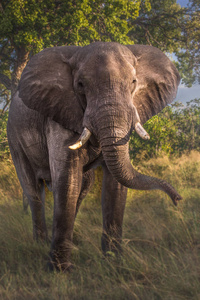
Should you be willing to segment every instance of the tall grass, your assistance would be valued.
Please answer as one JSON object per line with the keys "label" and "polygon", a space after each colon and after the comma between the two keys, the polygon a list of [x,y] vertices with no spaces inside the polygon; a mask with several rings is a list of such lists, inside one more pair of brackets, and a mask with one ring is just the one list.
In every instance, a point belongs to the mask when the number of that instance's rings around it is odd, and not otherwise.
{"label": "tall grass", "polygon": [[[100,243],[102,228],[101,206],[99,199],[94,201],[95,190],[84,200],[77,218],[74,231],[74,246],[72,259],[76,267],[71,274],[52,273],[46,272],[46,262],[50,245],[44,244],[39,244],[33,241],[32,236],[31,214],[23,212],[20,190],[13,167],[5,164],[1,165],[0,204],[0,299],[82,299],[153,299],[157,300],[162,299],[200,299],[200,177],[200,153],[194,152],[189,155],[173,161],[165,157],[149,161],[139,167],[142,172],[163,178],[169,181],[176,187],[183,198],[178,207],[174,207],[168,196],[159,191],[140,192],[129,190],[124,220],[123,245],[123,256],[120,261],[116,257],[103,258],[100,248]],[[49,232],[51,236],[52,212],[52,196],[47,199],[46,213]]]}

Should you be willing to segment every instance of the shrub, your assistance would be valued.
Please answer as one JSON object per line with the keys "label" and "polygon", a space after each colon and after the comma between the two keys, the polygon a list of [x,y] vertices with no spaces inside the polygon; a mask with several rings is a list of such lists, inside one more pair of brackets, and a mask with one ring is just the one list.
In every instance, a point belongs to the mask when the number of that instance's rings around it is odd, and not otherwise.
{"label": "shrub", "polygon": [[170,155],[180,156],[185,153],[188,153],[194,150],[200,151],[200,99],[195,99],[187,103],[186,107],[180,103],[176,103],[166,107],[163,111],[149,120],[144,126],[146,130],[150,135],[150,141],[145,141],[138,137],[138,136],[135,132],[131,135],[130,144],[130,155],[134,162],[141,159],[147,159],[161,156],[163,153],[172,156]]}

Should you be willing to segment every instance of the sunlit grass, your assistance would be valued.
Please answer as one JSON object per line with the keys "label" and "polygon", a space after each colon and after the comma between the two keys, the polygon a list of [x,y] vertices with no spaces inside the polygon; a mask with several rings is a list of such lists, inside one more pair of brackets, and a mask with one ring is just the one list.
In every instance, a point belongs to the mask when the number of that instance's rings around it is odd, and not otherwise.
{"label": "sunlit grass", "polygon": [[[140,192],[136,191],[129,191],[124,221],[123,240],[123,256],[120,260],[115,257],[103,258],[100,247],[102,227],[101,205],[98,194],[95,190],[84,200],[76,220],[74,232],[74,246],[72,258],[76,268],[71,274],[50,273],[46,271],[46,263],[50,245],[46,244],[38,244],[32,240],[32,227],[30,209],[26,214],[22,207],[21,192],[13,168],[6,165],[1,169],[0,198],[0,299],[85,299],[89,300],[96,299],[167,299],[200,299],[200,180],[200,153],[191,153],[191,155],[182,157],[173,161],[166,157],[147,162],[139,167],[142,172],[168,180],[175,186],[184,199],[175,208],[168,196],[159,191]],[[51,236],[52,210],[52,196],[47,198],[47,206],[46,210],[49,232]],[[98,199],[95,203],[95,194]]]}

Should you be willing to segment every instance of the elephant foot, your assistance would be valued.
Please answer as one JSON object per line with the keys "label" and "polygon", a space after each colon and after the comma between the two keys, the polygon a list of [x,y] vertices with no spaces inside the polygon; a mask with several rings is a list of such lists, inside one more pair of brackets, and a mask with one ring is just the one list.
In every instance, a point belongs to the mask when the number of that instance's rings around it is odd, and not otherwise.
{"label": "elephant foot", "polygon": [[104,233],[103,232],[101,241],[102,251],[105,257],[114,257],[118,258],[122,255],[121,238],[120,239],[116,239],[111,237]]}
{"label": "elephant foot", "polygon": [[68,258],[64,257],[66,258],[62,257],[62,259],[54,250],[53,254],[52,251],[50,254],[48,264],[47,262],[47,267],[49,271],[56,271],[65,273],[66,272],[72,272],[75,268],[75,266],[70,262]]}
{"label": "elephant foot", "polygon": [[52,261],[51,259],[47,264],[47,271],[51,272],[58,271],[56,272],[70,273],[75,269],[75,265],[71,264],[73,263],[67,262],[61,263]]}

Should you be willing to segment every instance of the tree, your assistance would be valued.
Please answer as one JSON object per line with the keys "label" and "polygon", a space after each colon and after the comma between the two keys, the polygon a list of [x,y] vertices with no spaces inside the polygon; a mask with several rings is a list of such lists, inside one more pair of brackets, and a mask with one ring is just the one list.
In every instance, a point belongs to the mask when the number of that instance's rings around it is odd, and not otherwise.
{"label": "tree", "polygon": [[144,6],[141,6],[139,17],[130,22],[134,25],[129,34],[130,38],[136,43],[148,44],[159,48],[163,51],[169,53],[175,53],[178,59],[177,66],[181,74],[184,83],[189,87],[196,82],[200,82],[200,69],[199,71],[200,60],[200,0],[189,0],[188,7],[182,7],[176,3],[176,0],[150,0],[151,10],[146,10]]}
{"label": "tree", "polygon": [[42,47],[42,39],[39,35],[40,28],[43,28],[44,25],[41,20],[41,15],[40,13],[42,9],[41,4],[39,7],[35,5],[35,1],[18,1],[12,0],[14,1],[5,1],[0,4],[0,56],[1,60],[0,71],[0,81],[7,89],[11,91],[11,96],[15,93],[17,85],[21,75],[22,71],[27,63],[31,52],[34,53],[39,51]]}
{"label": "tree", "polygon": [[3,160],[9,159],[10,153],[8,144],[7,135],[7,130],[6,132],[8,117],[8,112],[6,112],[2,114],[0,110],[0,161]]}
{"label": "tree", "polygon": [[130,147],[130,155],[135,164],[140,158],[144,159],[148,159],[154,157],[158,157],[164,153],[171,156],[172,155],[180,156],[184,153],[194,150],[200,151],[200,99],[195,99],[187,103],[186,107],[180,103],[176,103],[171,105],[167,107],[161,112],[157,115],[150,119],[144,126],[144,127],[150,136],[150,141],[145,141],[138,137],[136,133],[131,134]]}
{"label": "tree", "polygon": [[32,55],[47,47],[76,44],[74,45],[85,45],[91,42],[99,40],[104,41],[116,41],[125,44],[136,43],[149,44],[157,47],[166,52],[173,52],[177,55],[178,61],[177,65],[183,77],[184,82],[190,86],[196,79],[200,80],[199,67],[199,0],[189,0],[189,6],[185,8],[181,8],[176,2],[176,0],[121,0],[114,1],[110,0],[103,1],[97,0],[42,0],[0,0],[0,60],[0,99],[5,103],[4,108],[8,107],[9,99],[14,95],[23,69]]}
{"label": "tree", "polygon": [[[0,3],[0,56],[1,60],[0,71],[0,82],[4,85],[6,89],[11,91],[11,98],[15,92],[22,72],[24,68],[31,56],[46,47],[75,44],[76,45],[84,45],[97,40],[109,41],[114,40],[123,43],[127,43],[132,42],[127,35],[130,28],[128,20],[138,18],[141,0],[131,1],[126,0],[110,1],[99,1],[85,0],[71,1],[65,0],[61,1],[43,0],[7,0]],[[145,0],[143,5],[148,9],[149,0]]]}
{"label": "tree", "polygon": [[183,46],[181,51],[175,51],[178,59],[180,72],[182,76],[183,81],[186,85],[190,87],[194,82],[198,82],[200,85],[200,26],[200,0],[189,0],[189,4],[187,10],[186,8],[185,13],[181,20],[182,34]]}

